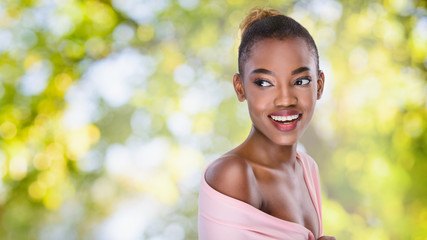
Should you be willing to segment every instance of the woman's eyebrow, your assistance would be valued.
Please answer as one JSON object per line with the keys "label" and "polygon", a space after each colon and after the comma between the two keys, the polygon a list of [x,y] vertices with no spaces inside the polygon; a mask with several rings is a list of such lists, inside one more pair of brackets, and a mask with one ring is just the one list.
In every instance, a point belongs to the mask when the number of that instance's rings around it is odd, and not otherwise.
{"label": "woman's eyebrow", "polygon": [[293,70],[291,74],[294,75],[307,71],[310,71],[310,68],[305,66],[301,67],[300,67],[294,70]]}
{"label": "woman's eyebrow", "polygon": [[275,76],[275,73],[269,70],[263,68],[259,68],[257,69],[253,69],[255,70],[251,71],[250,75],[257,73],[266,74],[270,75]]}

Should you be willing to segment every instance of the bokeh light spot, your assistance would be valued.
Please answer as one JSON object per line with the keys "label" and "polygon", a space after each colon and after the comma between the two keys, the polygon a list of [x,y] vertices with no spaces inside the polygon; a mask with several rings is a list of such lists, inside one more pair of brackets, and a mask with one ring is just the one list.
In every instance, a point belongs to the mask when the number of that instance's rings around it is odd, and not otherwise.
{"label": "bokeh light spot", "polygon": [[142,41],[143,42],[147,42],[151,41],[154,37],[155,35],[155,31],[153,26],[149,25],[139,25],[137,29],[137,35],[138,39]]}
{"label": "bokeh light spot", "polygon": [[0,125],[0,136],[5,139],[13,139],[17,133],[17,129],[15,124],[9,121],[6,121]]}
{"label": "bokeh light spot", "polygon": [[14,156],[10,159],[9,166],[9,173],[11,178],[15,180],[20,180],[24,178],[27,174],[28,166],[27,160],[25,156],[21,154],[16,154],[18,155]]}
{"label": "bokeh light spot", "polygon": [[424,129],[423,122],[420,115],[419,115],[412,113],[407,113],[409,114],[405,114],[404,121],[404,130],[406,134],[410,137],[414,138],[418,137],[422,133]]}
{"label": "bokeh light spot", "polygon": [[86,41],[85,46],[85,51],[91,56],[95,58],[101,58],[107,56],[109,52],[108,46],[104,40],[98,37],[93,37]]}
{"label": "bokeh light spot", "polygon": [[50,171],[44,171],[38,175],[38,184],[46,188],[49,188],[55,185],[55,183],[59,183],[59,181],[55,181],[58,179],[56,179],[55,174]]}
{"label": "bokeh light spot", "polygon": [[43,202],[46,208],[50,210],[55,210],[61,206],[62,202],[62,197],[60,193],[59,193],[57,189],[49,189],[43,199]]}
{"label": "bokeh light spot", "polygon": [[33,164],[36,169],[40,170],[44,170],[50,167],[51,163],[51,158],[42,153],[38,153],[33,159]]}
{"label": "bokeh light spot", "polygon": [[28,194],[29,192],[30,197],[36,200],[40,200],[41,199],[45,196],[46,192],[46,189],[44,185],[38,183],[40,182],[36,181],[30,185],[28,189]]}
{"label": "bokeh light spot", "polygon": [[362,47],[356,47],[356,48],[352,50],[349,56],[349,58],[350,70],[354,73],[359,74],[357,73],[362,73],[365,71],[366,71],[368,64],[369,56],[366,50]]}
{"label": "bokeh light spot", "polygon": [[165,204],[171,205],[177,202],[179,198],[179,192],[177,187],[174,181],[167,174],[163,173],[156,173],[152,178],[148,184],[144,187],[147,191],[149,193],[154,197],[160,201]]}
{"label": "bokeh light spot", "polygon": [[69,86],[71,86],[72,82],[73,81],[71,76],[70,75],[65,73],[62,73],[55,76],[54,81],[55,86],[59,91],[64,92],[68,89]]}

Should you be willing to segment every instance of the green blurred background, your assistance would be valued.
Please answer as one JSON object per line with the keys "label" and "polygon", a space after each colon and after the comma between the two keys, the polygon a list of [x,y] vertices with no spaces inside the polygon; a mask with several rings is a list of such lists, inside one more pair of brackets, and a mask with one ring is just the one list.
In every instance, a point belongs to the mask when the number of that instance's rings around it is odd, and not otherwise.
{"label": "green blurred background", "polygon": [[43,0],[0,0],[0,239],[197,239],[197,208],[198,188],[203,170],[208,163],[244,140],[250,128],[250,122],[245,103],[238,103],[233,91],[232,76],[237,70],[238,25],[252,7],[274,7],[294,18],[308,28],[318,45],[322,68],[326,74],[325,96],[320,100],[312,123],[301,141],[301,146],[318,161],[321,175],[325,234],[345,239],[427,239],[427,70],[427,1],[405,0],[365,1],[347,0],[277,1],[209,0],[113,0],[109,1]]}

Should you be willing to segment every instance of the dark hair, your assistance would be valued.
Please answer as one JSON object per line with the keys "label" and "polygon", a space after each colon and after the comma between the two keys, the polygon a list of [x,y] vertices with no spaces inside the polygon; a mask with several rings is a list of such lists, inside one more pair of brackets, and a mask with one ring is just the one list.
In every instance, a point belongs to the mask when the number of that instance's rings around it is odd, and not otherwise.
{"label": "dark hair", "polygon": [[241,24],[242,38],[239,48],[238,59],[238,69],[240,74],[243,74],[243,65],[250,55],[252,46],[259,41],[266,39],[274,39],[283,40],[291,38],[300,38],[306,41],[306,42],[311,49],[315,57],[317,70],[319,70],[319,59],[317,47],[312,37],[306,28],[290,17],[285,16],[274,10],[253,9]]}

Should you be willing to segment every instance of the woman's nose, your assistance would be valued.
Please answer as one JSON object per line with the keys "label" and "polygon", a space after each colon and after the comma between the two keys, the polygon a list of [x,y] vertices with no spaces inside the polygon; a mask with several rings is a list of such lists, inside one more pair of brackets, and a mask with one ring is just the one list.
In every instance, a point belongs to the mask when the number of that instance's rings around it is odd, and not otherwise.
{"label": "woman's nose", "polygon": [[287,107],[289,106],[293,106],[297,104],[297,98],[292,89],[293,88],[288,86],[285,86],[277,88],[278,92],[277,90],[274,103],[277,106],[283,106]]}

